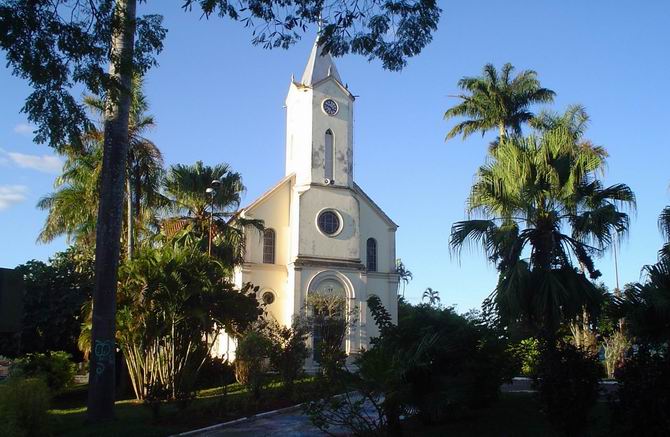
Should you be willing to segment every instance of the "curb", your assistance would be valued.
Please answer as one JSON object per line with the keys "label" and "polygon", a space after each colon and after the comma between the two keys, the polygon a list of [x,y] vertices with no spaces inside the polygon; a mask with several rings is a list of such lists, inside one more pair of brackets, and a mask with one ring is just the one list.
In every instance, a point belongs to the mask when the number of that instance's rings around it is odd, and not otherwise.
{"label": "curb", "polygon": [[221,423],[202,428],[184,432],[170,436],[173,437],[190,436],[205,432],[212,431],[224,428],[228,426],[261,418],[269,417],[297,410],[301,408],[305,403],[301,403],[295,405],[278,409],[260,413],[253,415],[236,419],[231,421]]}

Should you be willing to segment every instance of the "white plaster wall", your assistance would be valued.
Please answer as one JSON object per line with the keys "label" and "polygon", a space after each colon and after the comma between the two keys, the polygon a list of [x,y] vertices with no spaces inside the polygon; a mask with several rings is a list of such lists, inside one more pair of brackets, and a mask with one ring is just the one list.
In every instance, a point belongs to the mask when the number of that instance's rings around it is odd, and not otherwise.
{"label": "white plaster wall", "polygon": [[296,174],[296,185],[310,184],[311,180],[311,169],[312,165],[311,161],[312,147],[312,90],[308,88],[298,87],[293,82],[290,86],[286,101],[286,163],[285,167],[287,175],[294,173]]}
{"label": "white plaster wall", "polygon": [[[310,189],[300,195],[300,204],[299,217],[300,229],[298,253],[302,256],[308,256],[337,259],[360,260],[359,211],[359,204],[351,190],[333,187],[326,187],[312,186]],[[326,236],[317,227],[317,216],[323,209],[333,209],[341,216],[342,224],[342,229],[340,233],[334,236]]]}
{"label": "white plaster wall", "polygon": [[[313,142],[312,163],[312,181],[320,183],[324,179],[325,159],[325,133],[329,128],[334,134],[333,178],[336,185],[352,187],[353,183],[353,101],[349,95],[343,91],[334,79],[330,78],[318,84],[313,90],[312,109],[313,116],[312,127]],[[324,113],[322,109],[322,101],[330,97],[337,102],[339,109],[337,114],[330,116]]]}
{"label": "white plaster wall", "polygon": [[360,251],[363,263],[367,265],[367,242],[368,238],[374,238],[377,242],[377,271],[389,273],[395,271],[395,261],[396,257],[395,250],[395,229],[389,225],[387,221],[382,218],[377,211],[373,209],[365,199],[360,199]]}
{"label": "white plaster wall", "polygon": [[290,324],[292,314],[293,288],[287,287],[288,275],[287,265],[289,261],[291,235],[289,226],[290,210],[291,181],[289,180],[275,190],[261,202],[255,205],[244,213],[246,218],[263,220],[265,228],[272,228],[275,232],[275,264],[266,264],[262,263],[263,243],[262,233],[254,228],[247,228],[245,263],[236,282],[240,285],[249,282],[260,288],[258,295],[260,300],[264,291],[272,291],[275,295],[275,302],[266,308],[281,324]]}

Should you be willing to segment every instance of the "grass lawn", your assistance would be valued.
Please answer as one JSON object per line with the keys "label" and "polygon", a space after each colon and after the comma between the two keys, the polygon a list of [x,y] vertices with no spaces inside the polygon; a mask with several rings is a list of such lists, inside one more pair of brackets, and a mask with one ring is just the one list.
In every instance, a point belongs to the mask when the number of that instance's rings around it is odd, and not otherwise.
{"label": "grass lawn", "polygon": [[[411,436],[436,436],[501,437],[558,437],[563,435],[553,429],[540,412],[538,403],[532,394],[522,393],[502,393],[499,401],[487,408],[473,411],[471,416],[446,424],[430,426],[423,426],[415,422],[408,422],[405,435]],[[592,412],[591,425],[584,435],[590,437],[609,436],[609,412],[608,407],[605,403],[599,402]]]}
{"label": "grass lawn", "polygon": [[294,396],[288,397],[281,393],[281,384],[273,382],[265,389],[259,402],[254,402],[249,393],[238,384],[232,384],[227,387],[228,394],[223,396],[223,386],[199,391],[196,398],[184,409],[179,409],[176,403],[161,404],[158,418],[154,418],[150,407],[131,399],[117,401],[115,411],[117,419],[111,422],[93,425],[86,423],[86,386],[75,387],[54,400],[49,414],[52,422],[50,428],[54,435],[110,437],[153,436],[164,436],[199,428],[269,410],[290,406],[319,396],[319,389],[313,377],[296,382]]}

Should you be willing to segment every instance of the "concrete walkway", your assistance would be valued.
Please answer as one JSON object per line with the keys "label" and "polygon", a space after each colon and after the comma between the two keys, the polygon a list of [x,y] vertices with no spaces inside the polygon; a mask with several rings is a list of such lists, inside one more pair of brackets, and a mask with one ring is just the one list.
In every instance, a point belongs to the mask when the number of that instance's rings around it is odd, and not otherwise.
{"label": "concrete walkway", "polygon": [[[326,435],[311,424],[310,420],[303,412],[302,407],[298,406],[275,412],[265,413],[245,419],[190,432],[181,435],[204,437],[231,436],[248,436],[252,437],[269,436],[276,436],[289,437],[298,436],[313,437]],[[501,391],[509,393],[525,393],[534,392],[531,378],[518,377],[513,379],[511,383],[501,385]],[[601,385],[603,397],[616,390],[616,382],[602,381]],[[344,437],[349,434],[345,429],[331,429],[330,433]]]}

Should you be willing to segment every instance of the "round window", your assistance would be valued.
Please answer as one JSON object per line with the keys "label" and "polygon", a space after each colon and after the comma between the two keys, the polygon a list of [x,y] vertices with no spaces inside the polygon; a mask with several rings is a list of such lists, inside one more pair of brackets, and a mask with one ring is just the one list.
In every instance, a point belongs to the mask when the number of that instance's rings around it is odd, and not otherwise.
{"label": "round window", "polygon": [[332,236],[338,232],[340,228],[340,220],[338,216],[335,212],[327,210],[321,213],[318,218],[318,227],[324,234]]}
{"label": "round window", "polygon": [[271,305],[275,300],[275,296],[272,292],[268,291],[267,291],[263,293],[262,298],[263,303],[267,305]]}

